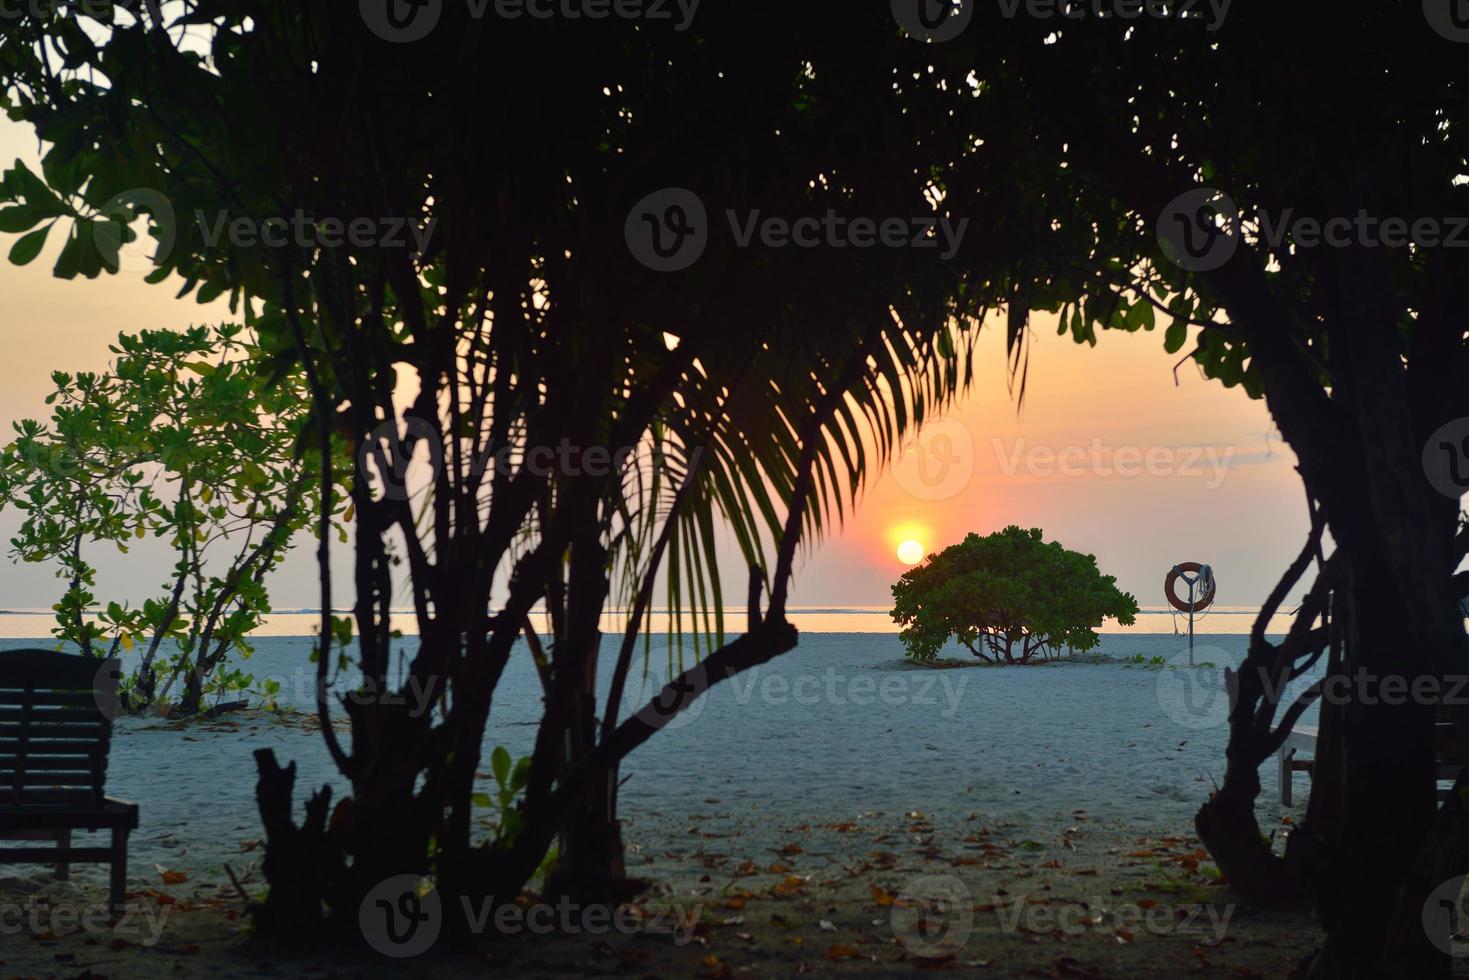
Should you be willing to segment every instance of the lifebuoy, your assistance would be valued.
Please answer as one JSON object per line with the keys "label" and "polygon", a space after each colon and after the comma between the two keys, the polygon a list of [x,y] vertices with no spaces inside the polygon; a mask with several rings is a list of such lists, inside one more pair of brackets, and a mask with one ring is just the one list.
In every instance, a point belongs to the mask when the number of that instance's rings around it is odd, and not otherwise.
{"label": "lifebuoy", "polygon": [[1198,591],[1196,590],[1193,611],[1197,612],[1208,608],[1215,599],[1216,588],[1211,569],[1206,565],[1196,562],[1185,562],[1176,564],[1165,579],[1165,595],[1171,605],[1180,612],[1186,613],[1190,611],[1187,595],[1180,599],[1175,592],[1175,584],[1179,582],[1183,573],[1200,574]]}

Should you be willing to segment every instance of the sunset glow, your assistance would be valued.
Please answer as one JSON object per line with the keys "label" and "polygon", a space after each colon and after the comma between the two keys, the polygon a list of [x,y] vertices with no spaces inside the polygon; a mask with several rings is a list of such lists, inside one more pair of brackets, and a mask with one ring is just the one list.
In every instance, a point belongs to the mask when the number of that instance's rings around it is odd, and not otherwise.
{"label": "sunset glow", "polygon": [[902,542],[897,549],[897,557],[903,564],[911,566],[916,565],[924,560],[925,552],[923,545],[918,541],[910,539]]}

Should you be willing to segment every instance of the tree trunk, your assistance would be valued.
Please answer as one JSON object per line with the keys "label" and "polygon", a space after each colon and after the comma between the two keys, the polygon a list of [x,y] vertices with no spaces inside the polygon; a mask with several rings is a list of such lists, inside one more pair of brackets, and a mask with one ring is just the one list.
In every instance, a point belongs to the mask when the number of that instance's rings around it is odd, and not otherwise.
{"label": "tree trunk", "polygon": [[[1315,893],[1328,940],[1314,968],[1319,975],[1335,977],[1372,977],[1410,952],[1386,946],[1387,926],[1397,897],[1433,822],[1436,808],[1435,789],[1434,706],[1406,697],[1399,705],[1382,696],[1382,679],[1395,676],[1411,679],[1432,674],[1425,652],[1404,641],[1405,610],[1398,598],[1398,585],[1382,563],[1371,556],[1352,562],[1353,608],[1343,672],[1351,683],[1341,716],[1339,820],[1328,797],[1308,830],[1325,844],[1324,860],[1313,862],[1320,875]],[[1421,937],[1414,960],[1423,968]],[[1329,780],[1324,787],[1333,796],[1335,787]],[[1444,959],[1437,972],[1447,970]]]}
{"label": "tree trunk", "polygon": [[[558,851],[555,866],[546,884],[547,896],[565,897],[580,905],[617,905],[641,891],[645,883],[627,880],[622,839],[616,812],[619,767],[614,766],[594,783],[567,812],[558,831]],[[568,751],[562,765],[569,766],[592,752],[597,745],[596,686],[599,641],[587,656],[567,732]]]}
{"label": "tree trunk", "polygon": [[1250,898],[1282,902],[1289,901],[1296,895],[1281,859],[1273,853],[1269,842],[1262,833],[1255,815],[1255,802],[1260,792],[1258,765],[1231,757],[1222,787],[1200,809],[1195,818],[1195,827],[1201,841],[1214,859],[1231,887]]}

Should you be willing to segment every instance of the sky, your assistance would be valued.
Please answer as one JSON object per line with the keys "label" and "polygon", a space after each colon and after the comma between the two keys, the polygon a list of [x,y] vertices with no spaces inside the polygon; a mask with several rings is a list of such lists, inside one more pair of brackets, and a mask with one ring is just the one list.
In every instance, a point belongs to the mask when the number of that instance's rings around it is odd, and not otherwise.
{"label": "sky", "polygon": [[[1028,392],[1022,412],[1009,390],[1002,329],[985,328],[980,339],[973,387],[948,416],[925,427],[887,468],[873,476],[844,525],[808,550],[792,588],[792,604],[819,607],[885,605],[891,585],[907,567],[896,552],[908,540],[933,553],[973,532],[989,533],[1010,524],[1043,528],[1047,539],[1096,556],[1101,569],[1146,607],[1162,604],[1162,581],[1172,564],[1193,559],[1215,567],[1220,605],[1253,606],[1261,602],[1306,539],[1305,501],[1291,451],[1279,442],[1264,404],[1199,376],[1191,363],[1173,371],[1180,356],[1164,352],[1161,331],[1136,334],[1103,332],[1095,349],[1056,335],[1054,319],[1034,320]],[[228,321],[226,305],[173,299],[175,289],[145,284],[140,271],[66,282],[50,276],[58,245],[53,242],[35,263],[20,269],[0,258],[0,433],[10,439],[13,420],[45,417],[52,371],[103,370],[117,333]],[[47,608],[63,589],[46,569],[12,564],[8,544],[20,521],[15,513],[0,511],[0,609]],[[145,547],[99,560],[98,596],[140,602],[168,577],[169,555]],[[299,546],[270,582],[277,610],[316,606],[313,549]],[[36,145],[26,128],[0,118],[0,159],[7,167],[18,157],[36,166]],[[730,568],[728,595],[742,596],[743,573]],[[15,236],[0,234],[0,248],[7,254]]]}

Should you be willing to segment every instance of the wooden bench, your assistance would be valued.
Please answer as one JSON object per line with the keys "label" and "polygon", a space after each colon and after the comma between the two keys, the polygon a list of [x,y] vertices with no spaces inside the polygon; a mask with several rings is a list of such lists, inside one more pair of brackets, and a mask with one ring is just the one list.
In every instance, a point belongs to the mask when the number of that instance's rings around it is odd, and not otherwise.
{"label": "wooden bench", "polygon": [[[1313,772],[1313,759],[1295,759],[1297,752],[1304,751],[1315,755],[1319,731],[1317,727],[1296,725],[1283,743],[1278,753],[1281,804],[1288,807],[1292,805],[1292,776],[1297,771]],[[1436,724],[1437,778],[1440,783],[1451,783],[1459,776],[1460,762],[1453,724],[1441,721]],[[1437,796],[1441,802],[1451,790],[1440,784]]]}
{"label": "wooden bench", "polygon": [[1318,727],[1297,725],[1292,730],[1278,752],[1279,762],[1280,796],[1283,807],[1292,806],[1292,778],[1295,771],[1304,771],[1310,773],[1313,765],[1312,760],[1299,760],[1295,758],[1297,751],[1308,751],[1314,756],[1319,733]]}
{"label": "wooden bench", "polygon": [[[71,863],[107,863],[111,868],[109,903],[114,914],[121,911],[125,899],[128,837],[140,822],[137,804],[105,797],[104,790],[112,726],[118,700],[119,662],[36,650],[0,651],[0,840],[55,841],[55,847],[0,847],[0,863],[54,863],[58,879],[67,879]],[[107,847],[72,847],[72,831],[105,831],[112,835]]]}

